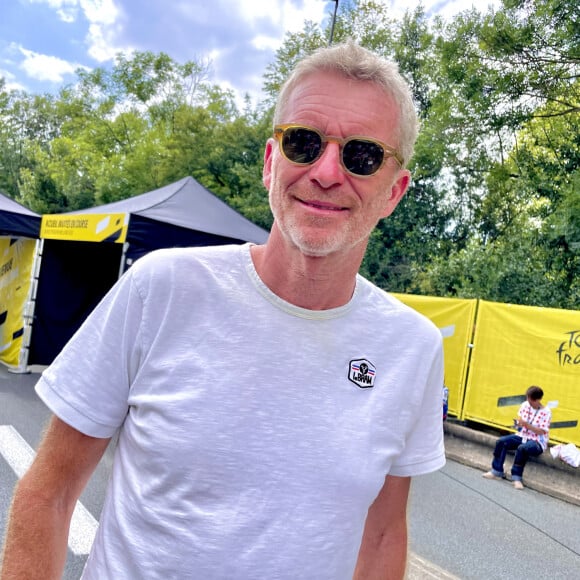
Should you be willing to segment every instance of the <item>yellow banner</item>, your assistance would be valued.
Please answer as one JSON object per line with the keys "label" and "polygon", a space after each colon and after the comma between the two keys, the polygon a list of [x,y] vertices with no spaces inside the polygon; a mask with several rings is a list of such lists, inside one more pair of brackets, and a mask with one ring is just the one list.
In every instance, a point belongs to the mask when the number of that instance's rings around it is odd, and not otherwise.
{"label": "yellow banner", "polygon": [[503,428],[511,428],[519,405],[525,398],[525,390],[532,385],[540,386],[544,392],[543,403],[553,405],[550,441],[580,443],[580,311],[574,311],[503,304],[480,301],[464,406],[464,418]]}
{"label": "yellow banner", "polygon": [[461,415],[464,388],[469,358],[470,343],[473,331],[475,313],[477,301],[473,299],[462,299],[444,298],[399,294],[392,294],[404,303],[426,316],[438,327],[443,337],[443,341],[445,361],[445,383],[449,390],[449,413],[457,416]]}
{"label": "yellow banner", "polygon": [[24,238],[14,238],[0,237],[0,360],[7,365],[17,367],[22,346],[22,337],[24,333],[24,311],[30,287],[32,266],[36,241]]}
{"label": "yellow banner", "polygon": [[40,238],[77,241],[122,243],[126,240],[128,221],[128,213],[94,214],[62,214],[42,215]]}

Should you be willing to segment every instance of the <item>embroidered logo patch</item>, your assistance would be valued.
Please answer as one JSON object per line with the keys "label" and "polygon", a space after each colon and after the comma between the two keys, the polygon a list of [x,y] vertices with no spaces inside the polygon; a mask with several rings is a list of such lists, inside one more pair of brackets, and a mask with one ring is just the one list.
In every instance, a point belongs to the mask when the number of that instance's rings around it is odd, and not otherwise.
{"label": "embroidered logo patch", "polygon": [[374,383],[376,368],[371,362],[365,359],[350,360],[348,379],[361,388],[369,388],[374,386]]}

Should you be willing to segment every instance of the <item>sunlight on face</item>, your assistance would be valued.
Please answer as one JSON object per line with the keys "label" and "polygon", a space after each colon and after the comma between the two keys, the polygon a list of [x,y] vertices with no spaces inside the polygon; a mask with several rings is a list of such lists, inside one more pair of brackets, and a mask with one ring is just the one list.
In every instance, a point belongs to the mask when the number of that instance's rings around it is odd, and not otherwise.
{"label": "sunlight on face", "polygon": [[[364,248],[370,234],[380,219],[390,214],[402,196],[408,182],[408,171],[401,170],[394,159],[388,159],[376,174],[368,177],[358,177],[347,174],[340,163],[339,147],[336,143],[328,144],[322,156],[311,165],[297,166],[284,159],[276,143],[271,143],[265,165],[265,184],[269,191],[270,204],[278,227],[285,239],[307,255],[322,256],[359,247]],[[295,88],[282,114],[284,123],[296,123],[314,127],[326,134],[343,138],[355,135],[366,135],[396,146],[396,130],[398,123],[398,109],[380,88],[372,83],[351,81],[332,73],[320,73],[307,77]]]}

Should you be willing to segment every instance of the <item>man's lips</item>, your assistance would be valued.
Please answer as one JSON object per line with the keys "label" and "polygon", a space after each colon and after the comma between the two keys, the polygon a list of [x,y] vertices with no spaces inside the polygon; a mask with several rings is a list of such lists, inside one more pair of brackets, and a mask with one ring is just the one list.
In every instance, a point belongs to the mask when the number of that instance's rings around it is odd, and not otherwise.
{"label": "man's lips", "polygon": [[323,211],[333,211],[338,212],[347,210],[348,208],[327,202],[316,200],[309,200],[297,199],[300,203],[308,207]]}

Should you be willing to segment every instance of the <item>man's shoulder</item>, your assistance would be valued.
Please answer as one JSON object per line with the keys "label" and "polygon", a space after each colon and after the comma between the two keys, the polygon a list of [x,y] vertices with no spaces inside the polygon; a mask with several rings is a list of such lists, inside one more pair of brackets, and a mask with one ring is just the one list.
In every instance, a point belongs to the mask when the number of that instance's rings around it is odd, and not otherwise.
{"label": "man's shoulder", "polygon": [[225,271],[241,257],[242,245],[225,245],[220,246],[173,248],[166,248],[154,250],[139,258],[131,267],[129,271],[135,278],[140,279],[152,278],[157,279],[165,277],[172,279],[184,275],[190,276],[195,271]]}
{"label": "man's shoulder", "polygon": [[179,265],[183,263],[209,263],[232,260],[239,256],[242,246],[238,245],[222,245],[218,246],[182,247],[165,248],[153,250],[137,260],[132,267],[138,269],[147,269],[153,267],[158,267],[164,265]]}
{"label": "man's shoulder", "polygon": [[440,338],[441,336],[440,331],[432,321],[426,316],[404,303],[397,297],[385,290],[380,288],[364,278],[360,277],[360,285],[364,288],[366,305],[372,309],[377,320],[383,317],[409,327],[411,327],[424,334],[431,334]]}
{"label": "man's shoulder", "polygon": [[127,273],[144,295],[153,292],[172,292],[184,288],[193,291],[197,287],[206,287],[212,281],[217,284],[230,284],[243,269],[243,246],[237,245],[225,245],[223,246],[176,248],[159,249],[150,252],[136,261]]}

